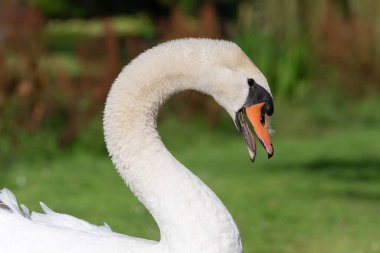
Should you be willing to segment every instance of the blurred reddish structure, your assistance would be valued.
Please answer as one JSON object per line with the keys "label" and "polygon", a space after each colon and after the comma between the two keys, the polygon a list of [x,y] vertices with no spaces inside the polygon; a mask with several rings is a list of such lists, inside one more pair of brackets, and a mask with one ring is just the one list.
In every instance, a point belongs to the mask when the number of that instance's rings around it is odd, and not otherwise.
{"label": "blurred reddish structure", "polygon": [[[39,60],[46,51],[46,44],[43,37],[43,33],[44,19],[37,10],[31,7],[19,6],[13,1],[8,0],[2,3],[4,8],[0,8],[0,63],[2,66],[0,69],[0,108],[4,107],[11,102],[19,101],[15,110],[17,110],[17,123],[22,124],[28,129],[33,130],[40,126],[43,116],[47,110],[45,102],[44,93],[48,86],[47,77],[41,68]],[[11,57],[6,56],[11,55]]]}
{"label": "blurred reddish structure", "polygon": [[[60,144],[64,146],[71,141],[79,129],[89,121],[101,108],[109,88],[121,68],[118,39],[106,18],[104,21],[104,37],[99,40],[88,40],[84,39],[77,42],[75,53],[77,59],[84,66],[94,62],[101,64],[100,71],[84,71],[79,78],[73,78],[68,75],[63,68],[48,59],[49,47],[44,31],[44,19],[37,9],[30,6],[19,6],[16,1],[9,0],[4,2],[0,17],[0,32],[1,36],[0,53],[0,104],[0,111],[8,126],[1,125],[1,130],[23,128],[29,131],[34,131],[40,128],[43,120],[56,114],[61,114],[64,128],[60,138]],[[83,106],[85,100],[87,105]]]}
{"label": "blurred reddish structure", "polygon": [[365,19],[355,14],[352,10],[349,5],[342,11],[337,5],[330,1],[326,1],[321,27],[321,37],[320,54],[322,59],[332,64],[339,72],[339,76],[347,86],[345,90],[356,95],[368,90],[369,86],[373,86],[380,83],[380,72],[378,71],[379,63],[376,57],[376,41],[374,37],[374,27],[369,24]]}
{"label": "blurred reddish structure", "polygon": [[[11,135],[17,130],[35,131],[46,125],[51,126],[59,131],[59,144],[65,146],[72,141],[80,129],[101,112],[106,95],[113,81],[123,66],[143,51],[159,42],[185,37],[203,37],[219,39],[227,39],[239,33],[249,34],[247,44],[271,42],[267,45],[260,45],[267,64],[273,75],[283,74],[289,76],[294,68],[292,60],[299,56],[297,47],[294,54],[287,46],[306,45],[306,53],[310,64],[318,65],[318,69],[328,69],[328,78],[336,74],[336,79],[342,82],[347,93],[356,94],[380,89],[380,60],[379,33],[375,22],[378,11],[374,6],[371,20],[363,14],[365,10],[371,10],[371,5],[364,3],[360,16],[349,0],[328,0],[317,2],[294,0],[288,3],[268,0],[240,1],[236,3],[238,7],[236,19],[227,24],[221,24],[221,17],[217,7],[218,1],[201,1],[196,10],[188,13],[174,4],[170,5],[168,16],[150,17],[155,34],[150,38],[134,34],[117,34],[110,18],[97,18],[96,22],[101,23],[99,36],[80,36],[68,40],[69,48],[57,50],[54,39],[50,38],[46,31],[51,21],[44,17],[38,9],[17,0],[1,0],[0,5],[0,116],[0,131]],[[200,109],[211,126],[217,124],[221,114],[219,106],[210,98],[194,92],[185,92],[173,98],[171,112],[176,112],[182,119],[189,119]],[[314,84],[321,81],[313,79]]]}

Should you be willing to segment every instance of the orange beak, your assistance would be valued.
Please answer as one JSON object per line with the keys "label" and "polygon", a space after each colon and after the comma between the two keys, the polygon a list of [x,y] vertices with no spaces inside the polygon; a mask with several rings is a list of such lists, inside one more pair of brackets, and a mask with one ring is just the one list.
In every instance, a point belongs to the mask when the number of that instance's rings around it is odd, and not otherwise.
{"label": "orange beak", "polygon": [[269,158],[273,156],[274,150],[271,141],[268,129],[268,122],[267,117],[264,112],[263,114],[262,108],[263,110],[264,103],[260,103],[249,106],[245,110],[248,118],[259,140],[266,150],[268,154],[268,158]]}

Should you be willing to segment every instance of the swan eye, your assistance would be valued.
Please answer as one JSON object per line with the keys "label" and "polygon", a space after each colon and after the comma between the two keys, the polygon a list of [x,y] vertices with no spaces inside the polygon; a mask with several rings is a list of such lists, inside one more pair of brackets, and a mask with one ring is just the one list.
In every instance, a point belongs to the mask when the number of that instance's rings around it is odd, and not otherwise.
{"label": "swan eye", "polygon": [[254,79],[249,78],[248,81],[248,85],[251,87],[255,85],[255,83]]}

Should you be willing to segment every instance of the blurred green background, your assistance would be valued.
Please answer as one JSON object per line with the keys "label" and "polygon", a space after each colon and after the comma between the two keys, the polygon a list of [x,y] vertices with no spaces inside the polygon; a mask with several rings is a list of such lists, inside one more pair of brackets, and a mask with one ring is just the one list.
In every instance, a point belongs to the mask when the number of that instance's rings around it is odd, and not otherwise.
{"label": "blurred green background", "polygon": [[174,96],[161,110],[159,121],[160,134],[174,155],[210,186],[227,206],[240,229],[245,252],[294,252],[355,253],[380,252],[380,1],[372,0],[287,0],[260,0],[244,1],[222,0],[207,1],[167,0],[152,1],[38,0],[0,0],[0,188],[7,187],[32,210],[40,211],[39,199],[58,212],[68,213],[98,224],[106,222],[117,232],[158,240],[159,230],[150,215],[123,184],[108,158],[103,139],[101,117],[106,95],[114,79],[124,65],[145,49],[167,40],[184,37],[205,37],[231,40],[237,43],[266,75],[274,94],[275,110],[272,120],[275,155],[268,161],[261,147],[255,164],[250,163],[244,144],[226,113],[209,97],[193,92],[184,92]]}

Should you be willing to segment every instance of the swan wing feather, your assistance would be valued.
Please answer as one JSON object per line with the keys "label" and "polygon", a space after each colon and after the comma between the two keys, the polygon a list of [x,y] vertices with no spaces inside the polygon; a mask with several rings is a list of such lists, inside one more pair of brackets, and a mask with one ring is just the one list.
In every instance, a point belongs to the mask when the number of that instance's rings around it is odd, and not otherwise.
{"label": "swan wing feather", "polygon": [[[29,216],[29,212],[26,207],[22,208],[24,210],[22,211],[20,210],[17,202],[16,198],[12,192],[5,188],[4,189],[0,191],[0,202],[2,209],[0,210],[6,210],[11,212],[15,214],[26,218]],[[27,211],[27,213],[24,212]]]}
{"label": "swan wing feather", "polygon": [[[146,253],[157,252],[158,242],[128,236],[112,232],[111,228],[106,224],[99,226],[93,225],[85,221],[69,215],[58,213],[52,210],[44,204],[40,203],[44,213],[30,212],[25,205],[19,205],[16,198],[12,192],[5,188],[0,191],[0,243],[1,247],[0,252],[10,252],[25,253],[36,252],[47,253],[51,252],[60,253],[69,252],[78,253],[89,252],[96,253],[111,252]],[[23,243],[14,243],[18,241]]]}
{"label": "swan wing feather", "polygon": [[19,206],[16,198],[12,192],[5,188],[0,191],[0,202],[2,205],[2,209],[15,214],[36,223],[57,227],[72,229],[85,232],[98,234],[101,233],[108,233],[112,232],[111,228],[106,224],[99,226],[91,224],[83,220],[74,217],[70,215],[58,213],[49,208],[48,206],[41,202],[40,203],[42,209],[44,213],[34,212],[30,213],[28,208],[22,204]]}

